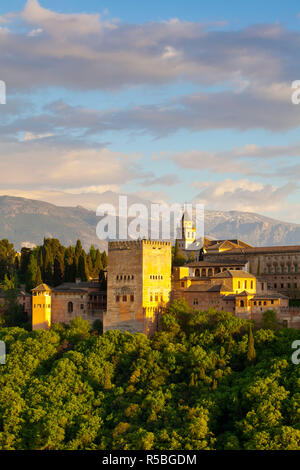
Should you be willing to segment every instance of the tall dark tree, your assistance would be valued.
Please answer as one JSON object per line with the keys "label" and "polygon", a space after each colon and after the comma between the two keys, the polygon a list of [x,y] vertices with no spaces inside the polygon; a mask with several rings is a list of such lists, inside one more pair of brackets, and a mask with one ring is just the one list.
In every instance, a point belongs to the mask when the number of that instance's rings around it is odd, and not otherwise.
{"label": "tall dark tree", "polygon": [[101,253],[100,252],[98,248],[96,251],[96,256],[94,266],[94,275],[95,277],[99,276],[100,271],[103,270],[103,266]]}
{"label": "tall dark tree", "polygon": [[45,246],[44,266],[44,269],[43,278],[46,284],[52,285],[53,283],[53,260],[51,250],[49,246]]}
{"label": "tall dark tree", "polygon": [[102,265],[104,270],[107,266],[107,262],[108,262],[106,251],[103,251],[101,256],[102,260]]}
{"label": "tall dark tree", "polygon": [[35,281],[36,286],[40,286],[38,285],[42,284],[43,280],[42,281],[42,276],[40,267],[38,265],[37,270],[36,283]]}
{"label": "tall dark tree", "polygon": [[82,251],[79,258],[78,263],[78,276],[81,280],[83,282],[88,281],[89,277],[89,275],[87,261],[86,255],[84,251]]}
{"label": "tall dark tree", "polygon": [[25,283],[26,278],[26,274],[29,261],[31,252],[31,249],[26,247],[23,247],[21,250],[20,267],[19,276],[20,282]]}
{"label": "tall dark tree", "polygon": [[88,253],[87,258],[87,263],[89,274],[92,276],[94,276],[94,269],[92,261],[90,254],[91,253]]}
{"label": "tall dark tree", "polygon": [[75,255],[79,260],[79,257],[81,254],[83,250],[81,241],[79,240],[77,240],[75,248]]}
{"label": "tall dark tree", "polygon": [[10,274],[11,276],[14,272],[14,263],[16,254],[14,248],[13,244],[9,243],[10,242],[6,239],[2,239],[4,240],[0,240],[0,281],[4,279],[5,274]]}
{"label": "tall dark tree", "polygon": [[255,349],[254,340],[252,329],[252,326],[250,326],[249,331],[248,342],[247,359],[250,363],[254,361],[256,357],[256,353]]}
{"label": "tall dark tree", "polygon": [[26,289],[29,293],[37,284],[36,283],[37,280],[38,268],[36,256],[32,253],[31,253],[29,261],[27,268],[26,276],[25,281],[26,279]]}
{"label": "tall dark tree", "polygon": [[61,254],[59,250],[56,254],[54,262],[53,282],[53,286],[57,286],[63,283],[64,277],[64,263],[62,254]]}
{"label": "tall dark tree", "polygon": [[96,250],[94,245],[91,245],[89,253],[93,266],[95,265],[96,258],[97,254],[98,253],[96,252],[100,250]]}
{"label": "tall dark tree", "polygon": [[75,282],[76,274],[76,267],[75,252],[73,247],[68,247],[65,252],[64,259],[64,278],[65,282]]}

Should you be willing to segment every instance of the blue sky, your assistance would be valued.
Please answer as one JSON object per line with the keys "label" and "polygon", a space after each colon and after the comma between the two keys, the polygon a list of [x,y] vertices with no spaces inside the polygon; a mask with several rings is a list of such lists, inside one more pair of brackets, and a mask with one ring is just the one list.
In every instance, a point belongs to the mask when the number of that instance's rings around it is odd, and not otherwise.
{"label": "blue sky", "polygon": [[12,0],[9,5],[0,4],[0,36],[2,52],[0,59],[0,78],[7,84],[7,104],[0,107],[0,193],[36,198],[62,205],[82,205],[93,209],[105,191],[126,192],[154,201],[179,202],[197,200],[210,209],[254,211],[276,218],[300,223],[300,191],[298,185],[300,173],[300,107],[291,103],[291,82],[300,79],[299,55],[300,45],[300,7],[298,2],[267,1],[261,2],[220,1],[202,2],[198,0],[152,2],[87,0],[83,1]]}

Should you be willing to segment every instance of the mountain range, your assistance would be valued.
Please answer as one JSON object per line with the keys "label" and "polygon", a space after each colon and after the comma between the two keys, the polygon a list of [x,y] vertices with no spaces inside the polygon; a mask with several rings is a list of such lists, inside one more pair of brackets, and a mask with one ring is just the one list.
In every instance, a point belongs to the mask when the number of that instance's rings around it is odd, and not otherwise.
{"label": "mountain range", "polygon": [[[98,239],[96,233],[96,226],[100,219],[95,212],[80,206],[74,207],[64,207],[37,200],[8,196],[0,196],[0,239],[6,238],[13,243],[18,250],[23,246],[29,246],[42,243],[44,237],[51,237],[58,238],[63,245],[75,244],[77,239],[81,239],[85,248],[93,244],[103,250],[106,246],[106,242]],[[235,211],[225,211],[205,210],[205,235],[214,239],[232,239],[239,238],[255,246],[267,246],[300,244],[300,224],[289,223],[270,218],[256,213]],[[108,191],[99,195],[99,204],[109,202],[116,206],[119,194]],[[143,203],[148,207],[152,202],[131,196],[128,205],[134,202]]]}

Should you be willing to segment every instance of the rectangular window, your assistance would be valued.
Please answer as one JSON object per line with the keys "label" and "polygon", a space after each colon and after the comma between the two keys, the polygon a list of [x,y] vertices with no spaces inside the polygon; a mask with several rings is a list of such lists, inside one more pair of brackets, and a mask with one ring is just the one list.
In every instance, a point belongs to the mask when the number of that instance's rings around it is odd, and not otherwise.
{"label": "rectangular window", "polygon": [[134,302],[134,295],[131,295],[130,297],[130,301],[133,302]]}
{"label": "rectangular window", "polygon": [[120,300],[120,298],[117,294],[116,298],[116,302],[119,302]]}
{"label": "rectangular window", "polygon": [[123,302],[127,302],[127,296],[125,295],[123,295]]}

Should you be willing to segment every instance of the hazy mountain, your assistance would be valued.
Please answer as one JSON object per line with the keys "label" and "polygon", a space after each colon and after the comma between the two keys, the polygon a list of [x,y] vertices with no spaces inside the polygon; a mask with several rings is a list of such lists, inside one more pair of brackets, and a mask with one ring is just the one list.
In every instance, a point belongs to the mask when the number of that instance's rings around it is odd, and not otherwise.
{"label": "hazy mountain", "polygon": [[229,211],[205,211],[205,234],[213,238],[222,239],[238,238],[255,246],[289,245],[300,244],[300,224],[294,224],[280,221],[254,213],[249,212]]}
{"label": "hazy mountain", "polygon": [[[36,200],[7,196],[0,196],[0,238],[8,238],[19,249],[24,243],[31,244],[40,244],[45,236],[59,238],[63,245],[74,244],[79,237],[87,249],[92,243],[102,249],[106,248],[106,243],[98,239],[96,235],[96,226],[100,219],[94,212],[79,206],[75,207],[63,207]],[[300,225],[283,222],[254,213],[233,211],[211,211],[207,210],[205,214],[205,235],[216,239],[239,238],[255,246],[294,244],[300,244]],[[110,203],[117,205],[119,196],[114,193],[105,192],[98,199],[99,203]],[[128,204],[135,202],[142,203],[149,206],[150,202],[142,199],[131,197]]]}
{"label": "hazy mountain", "polygon": [[49,237],[58,238],[63,245],[74,244],[77,239],[81,239],[86,249],[92,244],[94,244],[101,248],[105,248],[106,244],[97,238],[95,229],[99,218],[92,212],[80,207],[60,207],[45,202],[17,197],[4,196],[0,196],[0,238],[6,238],[13,242],[16,248],[20,248],[22,244],[41,244],[44,237]]}

